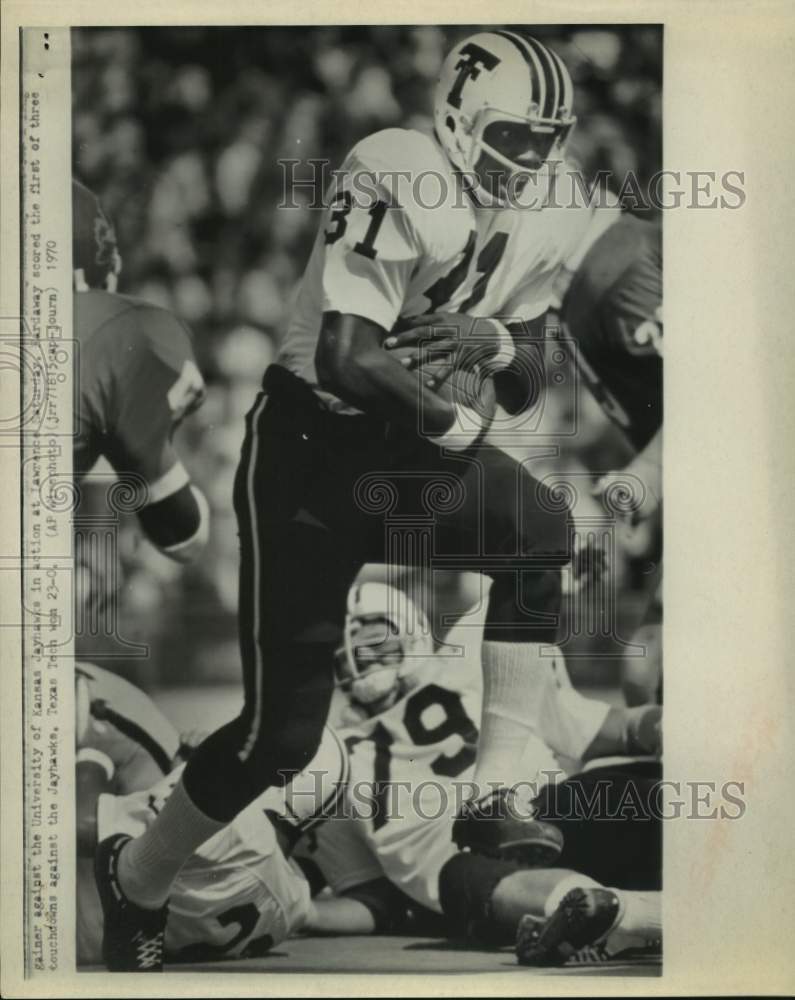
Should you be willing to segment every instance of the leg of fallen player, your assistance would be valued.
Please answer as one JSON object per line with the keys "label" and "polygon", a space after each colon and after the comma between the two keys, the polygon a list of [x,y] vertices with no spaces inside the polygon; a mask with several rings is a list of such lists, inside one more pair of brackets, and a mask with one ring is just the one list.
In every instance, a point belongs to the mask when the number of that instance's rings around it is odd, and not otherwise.
{"label": "leg of fallen player", "polygon": [[439,878],[440,899],[452,935],[495,945],[517,941],[517,954],[522,965],[560,965],[581,949],[598,946],[602,958],[608,958],[631,948],[649,948],[661,938],[661,894],[657,892],[638,892],[606,887],[587,875],[567,868],[527,869],[514,862],[462,852],[449,860],[443,868]]}

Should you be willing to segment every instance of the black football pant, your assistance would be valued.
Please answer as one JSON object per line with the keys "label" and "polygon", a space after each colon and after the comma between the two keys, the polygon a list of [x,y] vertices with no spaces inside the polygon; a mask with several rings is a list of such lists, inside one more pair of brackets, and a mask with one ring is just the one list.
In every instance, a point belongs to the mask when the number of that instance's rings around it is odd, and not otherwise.
{"label": "black football pant", "polygon": [[239,624],[245,704],[239,717],[209,737],[193,755],[184,774],[187,790],[200,809],[219,820],[229,820],[267,787],[287,782],[314,757],[327,716],[334,682],[333,655],[341,640],[348,590],[363,563],[418,564],[483,572],[492,577],[486,628],[487,638],[509,642],[555,642],[560,600],[560,566],[568,560],[568,509],[526,470],[498,449],[481,447],[445,455],[417,433],[394,434],[377,418],[330,413],[306,384],[278,366],[271,366],[250,414],[233,494],[241,545]]}
{"label": "black football pant", "polygon": [[539,818],[558,826],[564,836],[564,848],[554,867],[571,869],[588,875],[604,885],[631,890],[660,890],[662,886],[662,802],[661,797],[662,765],[655,761],[634,761],[591,768],[560,783],[547,785],[536,800]]}

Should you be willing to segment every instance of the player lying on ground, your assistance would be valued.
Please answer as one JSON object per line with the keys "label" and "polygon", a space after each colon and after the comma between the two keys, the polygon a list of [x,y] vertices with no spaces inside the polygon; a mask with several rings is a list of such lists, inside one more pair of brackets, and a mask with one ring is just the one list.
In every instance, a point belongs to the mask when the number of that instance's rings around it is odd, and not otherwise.
{"label": "player lying on ground", "polygon": [[[151,827],[136,840],[114,837],[97,850],[97,879],[105,911],[105,959],[110,969],[139,969],[136,942],[147,941],[151,955],[162,941],[171,886],[187,858],[269,786],[283,783],[309,763],[319,744],[333,689],[332,652],[339,642],[348,590],[363,562],[393,562],[395,553],[386,551],[384,519],[393,507],[410,516],[435,519],[434,552],[492,577],[482,657],[485,684],[475,783],[482,787],[509,786],[522,777],[520,765],[534,703],[525,668],[553,638],[560,606],[560,567],[570,560],[567,514],[518,462],[482,441],[494,411],[494,395],[488,379],[458,403],[425,388],[381,347],[400,316],[441,310],[534,323],[546,313],[558,271],[580,240],[594,210],[563,164],[564,145],[573,126],[571,77],[561,59],[542,43],[513,32],[489,30],[457,44],[443,64],[435,97],[436,136],[392,128],[365,138],[354,147],[343,166],[343,178],[318,234],[277,364],[271,366],[249,416],[234,496],[241,541],[239,626],[246,701],[239,717],[210,736],[191,758],[180,783]],[[559,831],[528,816],[521,819],[525,849],[537,857],[554,858],[561,848]],[[473,803],[463,807],[454,833],[459,844],[485,844],[484,818],[494,803],[480,803],[472,788]],[[495,367],[510,336],[500,323],[487,322],[492,334],[488,363]],[[567,186],[562,199],[547,199],[553,185]],[[435,200],[421,184],[430,175]]]}
{"label": "player lying on ground", "polygon": [[[402,923],[407,897],[414,906],[446,915],[451,936],[477,934],[502,943],[514,940],[520,918],[526,914],[541,915],[562,897],[553,890],[604,884],[623,890],[660,888],[660,823],[615,815],[632,782],[645,797],[662,775],[657,760],[621,761],[577,775],[581,762],[613,754],[654,753],[659,750],[661,711],[656,705],[629,710],[582,696],[572,686],[558,655],[526,665],[535,695],[530,739],[524,755],[527,795],[533,797],[538,814],[565,831],[561,869],[527,871],[498,838],[500,821],[493,821],[495,858],[472,852],[457,854],[449,832],[473,776],[482,688],[478,654],[479,632],[468,615],[448,635],[448,645],[435,651],[426,616],[404,592],[370,581],[352,588],[339,673],[350,703],[340,733],[350,752],[350,771],[344,815],[320,827],[297,846],[297,856],[311,858],[335,892],[345,892],[361,882],[370,884],[369,898],[361,902],[360,930],[384,932]],[[620,919],[649,936],[651,919],[637,898],[623,892]],[[594,789],[607,797],[596,806],[615,816],[578,819],[577,802],[593,802]]]}
{"label": "player lying on ground", "polygon": [[170,558],[184,563],[192,560],[205,545],[209,534],[209,507],[201,491],[191,481],[174,448],[173,435],[182,420],[203,402],[205,386],[196,364],[189,331],[182,321],[166,310],[115,291],[121,263],[114,232],[96,197],[84,185],[72,182],[73,211],[74,329],[79,345],[79,394],[74,457],[75,474],[80,481],[101,457],[107,458],[119,478],[140,496],[139,521],[148,539]]}
{"label": "player lying on ground", "polygon": [[[362,929],[362,912],[369,923],[371,911],[360,900],[370,901],[374,888],[364,883],[351,888],[346,896],[310,899],[310,887],[300,868],[289,860],[290,848],[301,835],[335,811],[335,803],[348,776],[345,748],[328,728],[311,766],[292,783],[288,811],[283,790],[272,788],[241,813],[233,823],[197,849],[182,870],[174,886],[165,937],[165,954],[170,962],[205,961],[228,958],[257,957],[294,933],[359,933]],[[175,729],[144,693],[131,684],[99,667],[82,663],[76,669],[77,765],[76,770],[77,860],[77,959],[80,966],[101,963],[102,914],[93,874],[92,858],[98,838],[123,832],[133,835],[150,826],[178,781],[190,748],[182,745]]]}
{"label": "player lying on ground", "polygon": [[[581,379],[606,414],[618,426],[635,454],[625,469],[600,476],[593,493],[599,497],[624,484],[635,500],[625,526],[628,531],[646,526],[654,559],[661,560],[661,536],[662,468],[662,236],[660,225],[631,215],[604,211],[595,213],[581,243],[557,275],[554,306],[559,311],[565,335],[574,341],[572,358]],[[427,359],[432,346],[437,361],[430,379],[437,385],[454,369],[471,368],[482,356],[480,328],[471,315],[438,312],[431,316],[405,317],[400,324],[406,328],[386,341],[387,349],[398,351],[402,363],[411,370]],[[627,657],[622,666],[622,686],[629,705],[659,700],[661,677],[661,579],[642,626],[632,641],[646,648],[646,657]],[[497,376],[507,390],[502,397],[510,411],[512,394],[521,400],[533,393],[520,365],[530,346],[516,335],[517,358]]]}

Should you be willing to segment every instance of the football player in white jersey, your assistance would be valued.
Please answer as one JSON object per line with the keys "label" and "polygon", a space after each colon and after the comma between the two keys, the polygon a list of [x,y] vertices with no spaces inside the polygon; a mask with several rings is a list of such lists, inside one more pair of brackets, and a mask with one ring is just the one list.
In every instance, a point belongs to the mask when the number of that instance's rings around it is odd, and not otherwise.
{"label": "football player in white jersey", "polygon": [[[469,852],[458,854],[449,832],[473,778],[482,692],[477,616],[467,616],[448,634],[448,644],[435,649],[426,616],[404,592],[376,581],[352,587],[338,672],[350,706],[338,730],[351,755],[344,813],[325,824],[298,846],[298,853],[313,859],[334,891],[350,893],[358,885],[369,885],[369,897],[361,896],[361,908],[370,910],[371,923],[363,913],[360,928],[384,932],[400,920],[406,900],[438,914],[444,909],[449,932],[485,935],[491,940],[513,939],[520,918],[529,912],[541,915],[549,902],[551,914],[564,894],[575,888],[591,889],[600,885],[587,871],[625,888],[653,879],[646,874],[659,866],[651,823],[628,833],[622,824],[624,856],[617,859],[603,838],[593,835],[590,847],[578,827],[558,869],[525,869],[502,844],[499,858]],[[617,753],[650,753],[658,748],[660,711],[656,706],[629,710],[584,697],[572,687],[561,657],[551,656],[543,662],[527,664],[536,700],[530,722],[533,731],[523,758],[528,795],[544,797],[546,783],[560,780],[560,797],[565,800],[567,775],[579,770],[582,761]],[[626,786],[627,777],[614,767],[610,801],[616,801]],[[639,909],[634,895],[614,888],[611,898],[629,899],[632,919]],[[608,774],[601,768],[587,782],[588,789]],[[608,836],[617,837],[616,824],[607,822]],[[611,902],[612,923],[618,914]]]}
{"label": "football player in white jersey", "polygon": [[[347,756],[343,743],[326,727],[319,751],[307,770],[292,782],[289,803],[282,789],[272,788],[248,807],[230,825],[199,847],[182,869],[173,889],[165,940],[166,957],[172,962],[207,961],[260,956],[298,929],[347,932],[351,902],[332,899],[310,900],[310,887],[298,867],[287,859],[294,841],[333,811],[347,779]],[[83,662],[76,667],[77,958],[81,967],[101,962],[102,914],[92,869],[92,859],[97,840],[121,833],[134,835],[146,829],[160,812],[180,777],[189,748],[181,745],[177,732],[144,692],[104,669]],[[141,961],[145,969],[151,957],[144,942]]]}
{"label": "football player in white jersey", "polygon": [[[98,845],[96,871],[105,913],[105,959],[111,969],[137,969],[135,941],[162,942],[171,885],[187,858],[269,786],[284,783],[305,767],[317,749],[333,691],[332,652],[339,642],[348,590],[362,563],[445,560],[492,577],[481,662],[485,682],[476,784],[493,792],[464,804],[453,834],[460,845],[491,847],[498,827],[522,842],[529,856],[550,861],[561,851],[560,831],[531,817],[506,816],[507,827],[483,820],[499,812],[519,777],[535,697],[528,688],[527,667],[554,638],[560,604],[560,567],[570,560],[567,512],[524,466],[483,440],[495,408],[493,383],[486,377],[459,399],[429,390],[382,347],[400,317],[451,309],[479,317],[489,347],[482,360],[486,374],[514,355],[508,321],[519,320],[522,329],[544,317],[557,271],[576,245],[592,211],[584,199],[541,197],[567,178],[562,153],[574,121],[572,81],[560,57],[538,41],[511,31],[484,31],[461,42],[446,57],[437,87],[435,136],[393,128],[365,138],[351,150],[317,237],[286,337],[250,413],[234,493],[241,543],[239,624],[246,701],[239,717],[210,736],[191,757],[182,779],[154,823],[133,841],[119,835]],[[410,554],[415,529],[431,522],[433,539]]]}

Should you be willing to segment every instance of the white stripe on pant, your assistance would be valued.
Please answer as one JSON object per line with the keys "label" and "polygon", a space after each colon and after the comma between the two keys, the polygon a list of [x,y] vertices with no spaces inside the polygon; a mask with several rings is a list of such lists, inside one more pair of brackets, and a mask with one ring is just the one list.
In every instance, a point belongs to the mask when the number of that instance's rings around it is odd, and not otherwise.
{"label": "white stripe on pant", "polygon": [[[254,643],[255,673],[254,712],[252,724],[246,743],[238,755],[242,762],[246,762],[257,741],[261,722],[262,706],[263,663],[259,632],[260,628],[260,593],[261,559],[254,487],[254,480],[257,460],[259,420],[267,400],[265,394],[253,412],[251,424],[252,443],[247,472],[247,498],[252,540],[253,575],[252,590],[253,607],[252,626]],[[238,599],[239,604],[242,595]]]}

